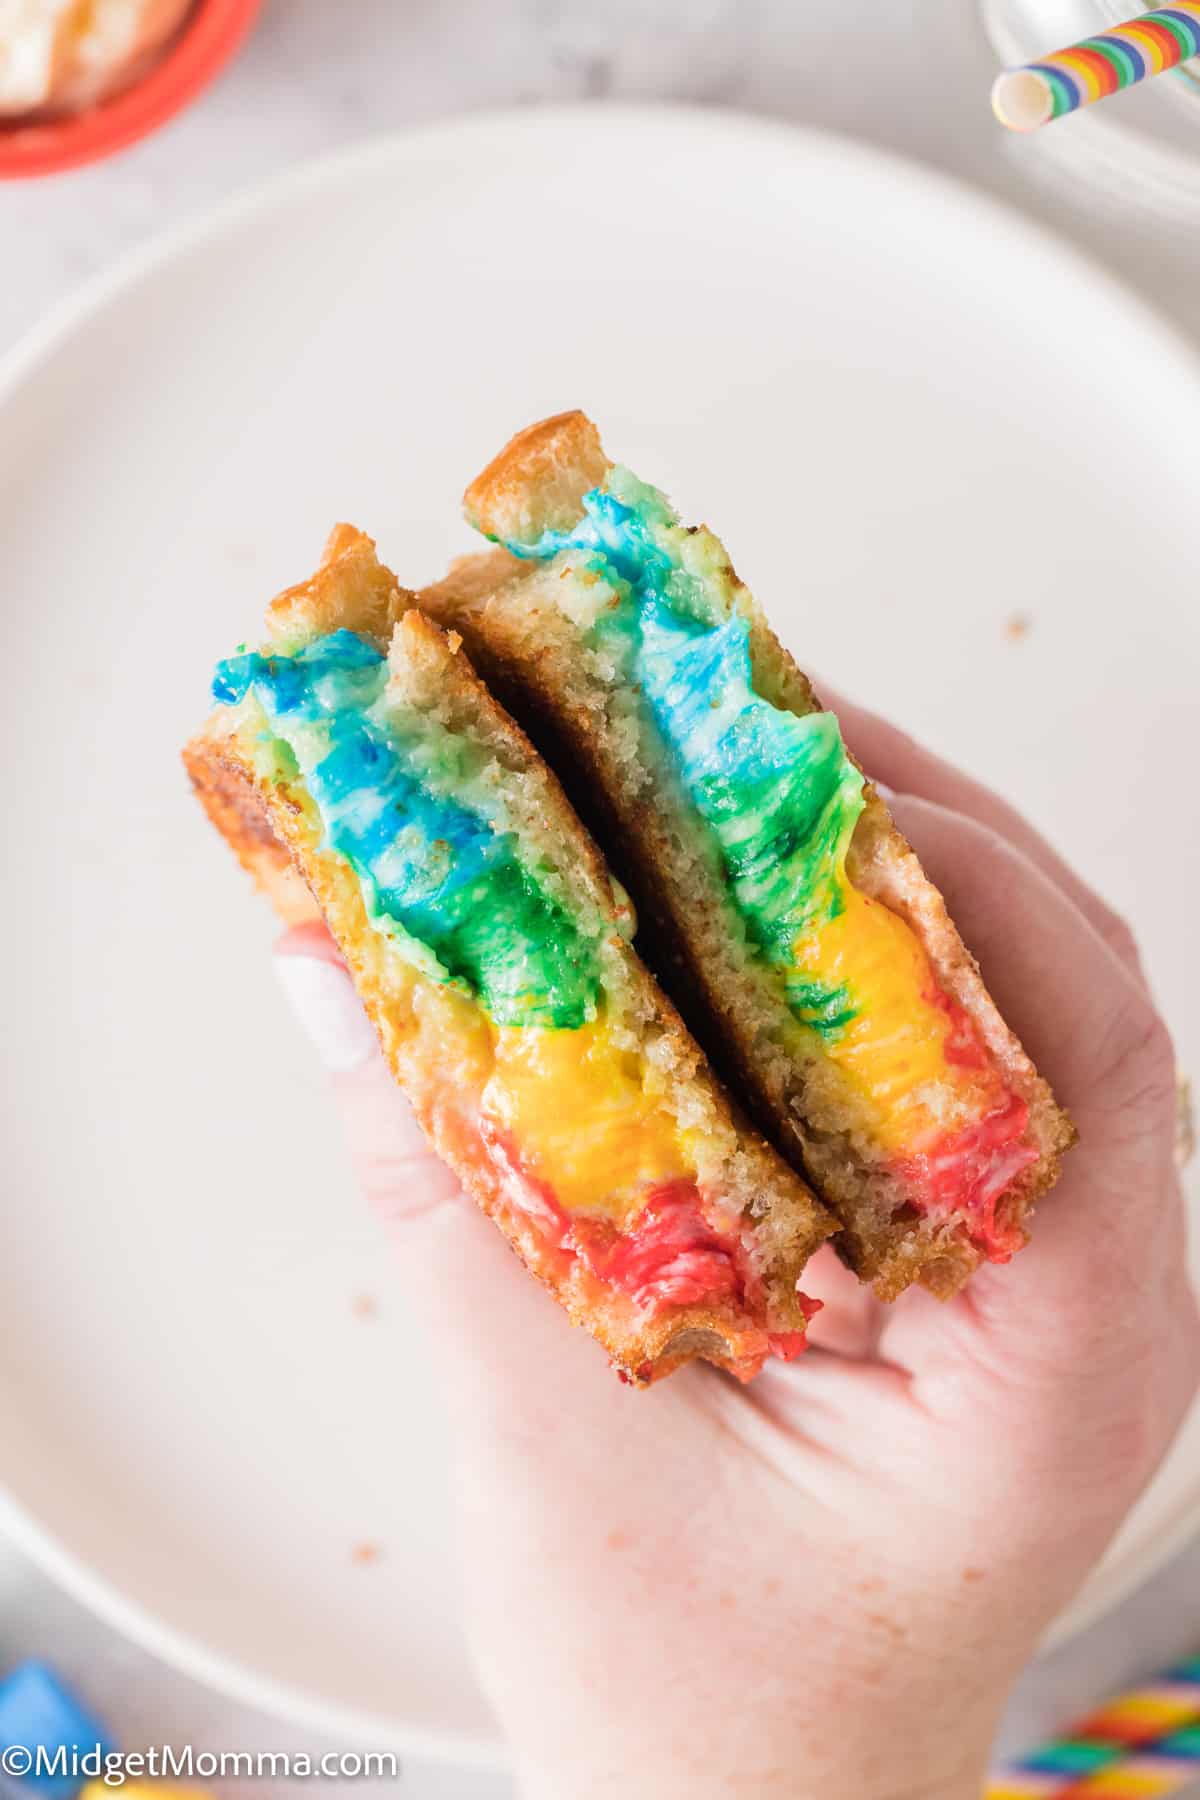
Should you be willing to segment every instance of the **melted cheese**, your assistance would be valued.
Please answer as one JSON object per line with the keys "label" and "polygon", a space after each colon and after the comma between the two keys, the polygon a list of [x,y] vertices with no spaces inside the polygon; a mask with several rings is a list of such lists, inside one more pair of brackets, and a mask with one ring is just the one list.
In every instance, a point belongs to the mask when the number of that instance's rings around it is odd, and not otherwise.
{"label": "melted cheese", "polygon": [[529,1173],[550,1186],[558,1203],[569,1212],[598,1215],[622,1225],[642,1209],[649,1190],[695,1175],[678,1123],[657,1096],[642,1086],[639,1057],[618,1047],[603,1017],[576,1030],[498,1029],[495,1036],[495,1068],[481,1099],[485,1117],[512,1138]]}
{"label": "melted cheese", "polygon": [[839,1032],[824,1041],[825,1054],[845,1071],[870,1107],[872,1125],[881,1142],[891,1150],[910,1145],[930,1121],[921,1091],[948,1079],[946,1044],[952,1026],[947,1012],[929,998],[932,981],[927,955],[906,922],[847,883],[842,891],[842,911],[798,937],[793,947],[794,964],[800,972],[854,993],[858,1007]]}

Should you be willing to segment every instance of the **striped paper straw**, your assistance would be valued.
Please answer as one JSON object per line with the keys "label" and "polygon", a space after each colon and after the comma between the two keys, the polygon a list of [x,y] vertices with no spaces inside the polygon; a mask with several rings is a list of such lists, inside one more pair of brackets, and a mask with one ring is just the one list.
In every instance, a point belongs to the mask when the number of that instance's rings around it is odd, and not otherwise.
{"label": "striped paper straw", "polygon": [[1200,1656],[1171,1669],[1146,1688],[1115,1698],[1060,1739],[1041,1747],[1019,1762],[996,1772],[986,1790],[985,1800],[1155,1800],[1161,1796],[1176,1795],[1200,1778],[1200,1660]]}
{"label": "striped paper straw", "polygon": [[1020,68],[1000,73],[991,91],[993,110],[1002,124],[1016,131],[1029,131],[1113,93],[1176,66],[1200,53],[1200,0],[1176,0],[1174,4],[1150,11],[1127,23]]}

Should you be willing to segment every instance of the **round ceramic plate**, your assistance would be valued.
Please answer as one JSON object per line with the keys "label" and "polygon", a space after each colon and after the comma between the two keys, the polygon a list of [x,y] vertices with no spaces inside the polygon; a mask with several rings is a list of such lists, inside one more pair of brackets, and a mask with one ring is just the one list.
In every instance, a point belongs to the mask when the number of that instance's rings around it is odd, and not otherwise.
{"label": "round ceramic plate", "polygon": [[[267,951],[275,928],[188,795],[177,748],[206,712],[209,665],[254,630],[270,593],[309,572],[334,520],[360,522],[406,582],[421,583],[470,540],[456,513],[461,487],[518,424],[578,404],[597,417],[612,448],[675,493],[687,517],[711,517],[801,659],[887,711],[1008,793],[1137,924],[1186,1063],[1200,1069],[1194,906],[1200,875],[1191,780],[1200,642],[1195,600],[1198,368],[1176,338],[1105,276],[975,194],[846,143],[723,115],[604,109],[479,119],[372,145],[303,172],[135,260],[61,313],[7,365],[0,404],[0,588],[8,697],[2,715],[8,868],[0,915],[11,954],[6,1112],[10,1215],[0,1273],[0,1465],[15,1529],[52,1568],[128,1631],[229,1691],[363,1740],[486,1760],[495,1734],[464,1657],[445,1522],[444,1443],[426,1359],[392,1290],[387,1249],[351,1187],[318,1071],[277,997]],[[1200,1425],[1195,1425],[1062,1629],[1097,1613],[1181,1541],[1200,1501]]]}

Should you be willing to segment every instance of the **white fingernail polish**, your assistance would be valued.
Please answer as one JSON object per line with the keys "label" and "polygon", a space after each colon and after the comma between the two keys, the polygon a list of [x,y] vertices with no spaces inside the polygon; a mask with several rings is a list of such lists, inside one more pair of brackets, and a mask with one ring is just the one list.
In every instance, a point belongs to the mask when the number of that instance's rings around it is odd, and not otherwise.
{"label": "white fingernail polish", "polygon": [[294,1013],[327,1068],[336,1073],[347,1073],[364,1064],[377,1048],[377,1038],[347,973],[329,962],[308,956],[284,955],[274,957],[275,971]]}

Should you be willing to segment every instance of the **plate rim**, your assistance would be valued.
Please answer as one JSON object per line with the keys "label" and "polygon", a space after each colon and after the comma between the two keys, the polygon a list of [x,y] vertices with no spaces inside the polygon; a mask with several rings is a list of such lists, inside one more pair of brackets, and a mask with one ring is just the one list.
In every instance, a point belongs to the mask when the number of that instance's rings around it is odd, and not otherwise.
{"label": "plate rim", "polygon": [[[116,257],[59,299],[0,356],[0,415],[25,384],[36,379],[75,332],[176,259],[211,245],[246,220],[267,213],[294,197],[431,149],[449,147],[468,154],[493,138],[571,132],[689,132],[709,142],[734,139],[739,153],[750,141],[788,161],[814,151],[925,195],[1034,249],[1064,275],[1088,283],[1200,391],[1200,348],[1168,314],[1094,255],[968,179],[846,134],[740,110],[689,103],[604,101],[478,109],[361,139],[272,174],[161,230]],[[16,1498],[0,1468],[0,1527],[35,1566],[111,1627],[182,1673],[233,1700],[330,1735],[383,1744],[432,1762],[499,1772],[510,1766],[503,1740],[449,1728],[425,1727],[358,1709],[269,1676],[162,1619],[88,1564]],[[1111,1565],[1101,1563],[1047,1633],[1041,1648],[1057,1648],[1096,1622],[1193,1540],[1200,1526],[1200,1474],[1193,1498],[1175,1508],[1170,1525]]]}
{"label": "plate rim", "polygon": [[400,1723],[393,1717],[345,1705],[306,1688],[262,1674],[247,1663],[204,1644],[197,1636],[171,1625],[141,1603],[129,1598],[114,1581],[96,1571],[10,1493],[5,1476],[0,1472],[0,1530],[45,1575],[102,1622],[179,1673],[241,1705],[337,1739],[420,1758],[482,1772],[505,1772],[510,1764],[502,1738]]}
{"label": "plate rim", "polygon": [[29,325],[0,357],[0,405],[51,356],[61,339],[133,284],[178,256],[205,245],[241,221],[293,194],[335,182],[348,172],[381,164],[408,148],[512,132],[519,134],[586,126],[663,129],[702,128],[703,134],[772,142],[786,153],[808,144],[878,172],[889,172],[907,184],[940,193],[948,202],[987,214],[1011,236],[1038,242],[1047,258],[1085,277],[1159,340],[1159,347],[1179,358],[1200,381],[1200,348],[1169,313],[1083,246],[1060,237],[1048,224],[964,177],[845,133],[728,107],[682,102],[582,101],[469,110],[432,122],[369,136],[255,181],[121,252],[52,304],[43,317]]}

